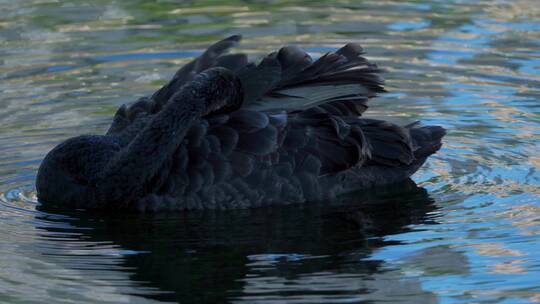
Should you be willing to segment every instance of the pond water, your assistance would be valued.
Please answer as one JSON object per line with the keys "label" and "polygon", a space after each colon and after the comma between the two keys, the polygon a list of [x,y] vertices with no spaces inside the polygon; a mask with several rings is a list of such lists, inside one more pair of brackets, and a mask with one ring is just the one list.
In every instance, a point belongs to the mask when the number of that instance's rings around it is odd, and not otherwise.
{"label": "pond water", "polygon": [[[335,1],[182,1],[97,1],[0,0],[0,303],[87,303],[218,302],[325,303],[388,302],[429,303],[540,303],[540,8],[534,0],[498,1]],[[387,93],[371,101],[370,115],[400,122],[419,120],[448,128],[443,147],[409,182],[382,189],[348,195],[334,202],[242,211],[126,216],[92,216],[82,213],[56,214],[39,211],[34,188],[35,173],[45,153],[62,140],[83,133],[104,133],[117,107],[152,92],[169,79],[176,69],[217,39],[236,33],[245,35],[241,49],[255,57],[287,44],[298,44],[317,56],[353,40],[365,47],[368,57],[386,69]]]}

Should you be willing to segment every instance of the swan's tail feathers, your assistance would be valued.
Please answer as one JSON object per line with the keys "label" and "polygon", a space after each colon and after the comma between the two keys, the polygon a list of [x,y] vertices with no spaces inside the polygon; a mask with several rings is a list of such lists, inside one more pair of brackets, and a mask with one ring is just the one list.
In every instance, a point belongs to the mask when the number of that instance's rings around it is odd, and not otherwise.
{"label": "swan's tail feathers", "polygon": [[239,70],[238,75],[242,82],[244,90],[244,108],[260,111],[275,112],[304,110],[318,106],[326,112],[340,116],[361,115],[367,108],[367,100],[383,90],[383,79],[380,75],[381,71],[377,66],[361,56],[364,52],[359,45],[350,43],[335,52],[327,53],[315,60],[303,50],[295,46],[288,46],[266,56],[258,65],[250,64]]}
{"label": "swan's tail feathers", "polygon": [[350,186],[346,185],[344,187],[357,188],[360,183],[363,187],[372,186],[376,186],[395,183],[405,180],[415,173],[424,163],[428,157],[439,150],[441,146],[441,139],[446,133],[444,128],[436,126],[431,126],[417,127],[417,123],[402,128],[391,124],[384,125],[384,122],[379,122],[378,128],[375,128],[377,121],[364,120],[362,129],[372,148],[371,154],[372,158],[359,170],[353,171],[356,178],[351,178]]}
{"label": "swan's tail feathers", "polygon": [[423,162],[426,158],[440,149],[442,137],[447,133],[444,128],[437,126],[427,126],[419,127],[417,122],[402,127],[389,122],[380,120],[363,118],[354,122],[361,127],[363,133],[369,142],[370,150],[370,158],[366,165],[376,165],[388,167],[400,167],[413,165],[418,162]]}
{"label": "swan's tail feathers", "polygon": [[410,128],[410,132],[412,139],[414,147],[414,155],[416,159],[424,159],[438,151],[442,145],[442,138],[446,135],[446,131],[443,127],[437,126],[423,126],[425,127]]}
{"label": "swan's tail feathers", "polygon": [[224,55],[229,49],[237,45],[241,39],[241,35],[234,35],[215,43],[208,48],[205,52],[195,59],[178,70],[169,83],[153,94],[152,99],[157,103],[161,105],[165,104],[174,93],[177,92],[182,85],[193,79],[194,76],[209,68],[219,66],[227,68],[234,71],[246,65],[247,63],[247,56],[244,54],[240,54]]}
{"label": "swan's tail feathers", "polygon": [[386,121],[371,119],[361,119],[357,121],[360,126],[370,145],[371,159],[366,163],[369,165],[381,165],[391,167],[397,167],[410,164],[414,161],[415,157],[413,151],[413,146],[408,129]]}

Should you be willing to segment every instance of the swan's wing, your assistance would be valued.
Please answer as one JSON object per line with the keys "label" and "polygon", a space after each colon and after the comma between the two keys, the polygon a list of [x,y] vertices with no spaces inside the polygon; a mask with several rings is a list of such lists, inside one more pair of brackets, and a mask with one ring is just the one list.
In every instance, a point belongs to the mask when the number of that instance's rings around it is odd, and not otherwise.
{"label": "swan's wing", "polygon": [[152,99],[161,104],[165,104],[174,93],[184,84],[192,80],[194,76],[209,68],[219,66],[227,68],[234,71],[246,65],[247,63],[247,58],[245,54],[240,54],[224,55],[228,49],[237,45],[241,39],[241,35],[234,35],[217,42],[209,47],[203,54],[178,70],[170,82],[153,94],[151,98]]}
{"label": "swan's wing", "polygon": [[374,64],[362,57],[363,51],[359,45],[351,43],[334,52],[326,54],[314,61],[304,50],[294,46],[287,46],[265,57],[259,65],[248,64],[237,72],[242,82],[245,94],[243,108],[258,111],[274,112],[287,111],[287,112],[304,110],[318,106],[324,111],[337,115],[350,115],[359,116],[367,107],[367,100],[383,90],[384,81],[380,75],[381,70]]}
{"label": "swan's wing", "polygon": [[235,54],[225,55],[226,51],[237,44],[241,38],[238,34],[222,40],[212,45],[200,56],[177,71],[172,80],[161,88],[150,97],[144,97],[129,106],[124,106],[119,109],[107,134],[118,134],[130,126],[141,116],[147,116],[157,113],[174,93],[184,84],[192,79],[194,75],[214,66],[221,66],[235,71],[241,80],[244,92],[244,109],[272,113],[300,111],[315,107],[330,114],[341,116],[360,116],[367,108],[367,100],[383,90],[383,80],[380,74],[380,69],[362,56],[363,52],[362,48],[356,44],[348,44],[335,52],[326,54],[314,61],[306,52],[296,46],[288,46],[263,58],[259,64],[248,63],[246,54]]}
{"label": "swan's wing", "polygon": [[170,81],[149,97],[144,97],[129,106],[124,105],[119,108],[113,119],[113,122],[107,134],[119,134],[129,128],[134,128],[141,116],[148,116],[159,112],[173,94],[179,90],[185,83],[191,81],[195,75],[209,68],[219,66],[235,71],[245,66],[248,63],[246,54],[225,54],[230,48],[236,46],[241,39],[241,35],[234,35],[217,42],[209,47],[205,52],[195,59],[178,70]]}

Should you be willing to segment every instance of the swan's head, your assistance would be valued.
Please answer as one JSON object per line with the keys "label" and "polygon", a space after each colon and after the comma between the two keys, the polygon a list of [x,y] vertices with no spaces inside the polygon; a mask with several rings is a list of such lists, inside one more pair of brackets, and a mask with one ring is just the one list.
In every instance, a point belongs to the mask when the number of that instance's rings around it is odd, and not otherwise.
{"label": "swan's head", "polygon": [[77,137],[71,138],[58,145],[46,155],[39,168],[36,181],[37,196],[40,203],[50,206],[77,208],[92,208],[96,206],[101,202],[95,197],[90,196],[96,191],[89,191],[94,185],[99,172],[110,159],[120,150],[120,146],[110,138],[106,136],[88,135],[83,135]]}

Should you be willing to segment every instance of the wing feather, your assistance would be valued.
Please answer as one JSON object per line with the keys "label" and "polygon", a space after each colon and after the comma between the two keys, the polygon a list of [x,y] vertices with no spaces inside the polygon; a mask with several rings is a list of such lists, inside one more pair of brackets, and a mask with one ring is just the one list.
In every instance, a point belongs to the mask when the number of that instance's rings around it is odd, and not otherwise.
{"label": "wing feather", "polygon": [[[285,111],[290,112],[304,110],[331,102],[335,105],[344,104],[340,109],[341,115],[348,115],[359,116],[367,107],[367,100],[384,90],[382,86],[384,81],[380,74],[381,70],[362,56],[363,52],[360,46],[353,44],[349,44],[333,53],[328,53],[313,61],[306,52],[295,46],[288,46],[266,56],[258,66],[252,65],[248,68],[239,71],[238,74],[244,86],[244,109],[272,112]],[[268,68],[271,62],[272,69]]]}

